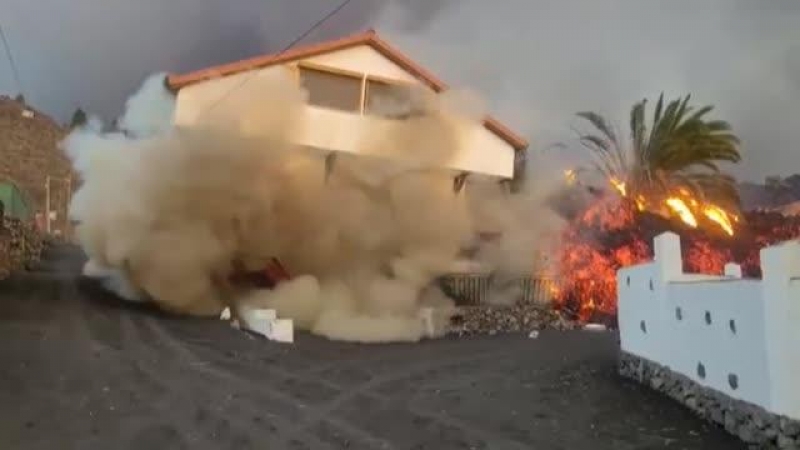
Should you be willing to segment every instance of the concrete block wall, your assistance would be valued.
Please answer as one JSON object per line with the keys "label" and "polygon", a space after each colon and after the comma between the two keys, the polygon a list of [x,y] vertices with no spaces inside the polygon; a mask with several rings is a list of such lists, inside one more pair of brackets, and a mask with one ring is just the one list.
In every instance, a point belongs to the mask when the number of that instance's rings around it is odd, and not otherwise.
{"label": "concrete block wall", "polygon": [[800,376],[800,243],[793,241],[761,250],[762,280],[742,279],[739,267],[734,264],[727,265],[724,276],[683,274],[679,235],[666,233],[657,237],[654,243],[654,261],[622,269],[618,273],[618,309],[621,346],[623,352],[657,364],[686,377],[698,385],[721,393],[734,399],[758,406],[778,416],[800,419],[800,390],[796,387]]}

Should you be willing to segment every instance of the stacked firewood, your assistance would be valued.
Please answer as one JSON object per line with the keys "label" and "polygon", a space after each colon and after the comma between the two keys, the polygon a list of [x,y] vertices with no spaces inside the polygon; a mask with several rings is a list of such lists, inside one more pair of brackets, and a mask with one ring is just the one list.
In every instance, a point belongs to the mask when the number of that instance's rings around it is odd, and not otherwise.
{"label": "stacked firewood", "polygon": [[0,279],[5,278],[15,271],[29,269],[37,264],[40,260],[44,245],[43,235],[36,230],[34,226],[19,219],[6,216],[2,220],[2,228],[0,228]]}

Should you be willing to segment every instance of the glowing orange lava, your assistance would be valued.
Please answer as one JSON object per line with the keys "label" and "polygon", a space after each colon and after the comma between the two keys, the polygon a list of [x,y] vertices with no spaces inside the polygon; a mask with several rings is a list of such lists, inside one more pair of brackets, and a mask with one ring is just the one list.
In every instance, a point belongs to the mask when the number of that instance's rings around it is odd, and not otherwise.
{"label": "glowing orange lava", "polygon": [[612,186],[624,197],[628,196],[627,195],[626,183],[612,176],[609,180]]}
{"label": "glowing orange lava", "polygon": [[[733,236],[734,234],[733,224],[729,215],[725,210],[714,205],[709,205],[704,207],[703,211],[706,217],[718,224],[729,236]],[[734,217],[737,222],[739,218]]]}
{"label": "glowing orange lava", "polygon": [[611,184],[619,195],[607,195],[593,202],[562,231],[561,243],[552,274],[559,282],[552,292],[558,306],[578,319],[585,321],[600,317],[613,318],[616,314],[616,273],[620,268],[652,260],[652,241],[658,235],[667,231],[678,233],[681,237],[685,272],[722,275],[725,263],[734,262],[742,265],[743,276],[760,277],[759,250],[768,245],[800,237],[800,217],[785,217],[777,213],[751,212],[741,217],[716,205],[700,201],[684,190],[678,190],[671,196],[661,200],[636,193],[628,196],[625,184],[613,180]]}
{"label": "glowing orange lava", "polygon": [[675,197],[670,197],[665,200],[665,204],[670,207],[671,210],[676,213],[681,220],[690,227],[695,228],[698,226],[697,220],[692,212],[683,200],[679,198]]}

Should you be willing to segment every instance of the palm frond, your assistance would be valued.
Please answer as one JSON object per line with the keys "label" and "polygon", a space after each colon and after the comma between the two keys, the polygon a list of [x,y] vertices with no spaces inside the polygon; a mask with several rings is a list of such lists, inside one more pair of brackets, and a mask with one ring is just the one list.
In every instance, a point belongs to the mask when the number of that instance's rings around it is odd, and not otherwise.
{"label": "palm frond", "polygon": [[643,192],[658,191],[667,192],[676,187],[688,189],[700,198],[705,196],[718,197],[724,202],[738,205],[738,195],[735,182],[720,169],[720,163],[737,163],[742,159],[739,149],[740,141],[727,121],[707,119],[714,109],[710,104],[696,108],[690,105],[691,94],[666,102],[663,93],[658,97],[649,130],[646,115],[647,99],[634,103],[629,116],[630,140],[625,146],[617,138],[618,134],[604,117],[594,112],[579,112],[578,116],[588,121],[597,133],[580,133],[580,143],[588,149],[595,160],[595,168],[607,176],[614,176],[629,183],[630,190]]}
{"label": "palm frond", "polygon": [[576,115],[588,121],[598,130],[610,141],[617,142],[617,138],[612,128],[604,118],[599,114],[592,112],[580,112]]}

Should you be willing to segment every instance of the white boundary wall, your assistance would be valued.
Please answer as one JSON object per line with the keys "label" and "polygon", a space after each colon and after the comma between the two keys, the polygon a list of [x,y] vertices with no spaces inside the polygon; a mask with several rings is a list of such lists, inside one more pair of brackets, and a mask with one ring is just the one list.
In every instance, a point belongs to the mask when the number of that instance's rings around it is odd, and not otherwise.
{"label": "white boundary wall", "polygon": [[760,406],[773,413],[800,420],[800,242],[792,241],[760,250],[763,280],[742,279],[740,267],[728,263],[723,277],[683,273],[679,235],[666,233],[655,238],[653,262],[618,270],[618,313],[622,351],[650,360],[688,377],[700,385],[717,390],[731,397]]}

